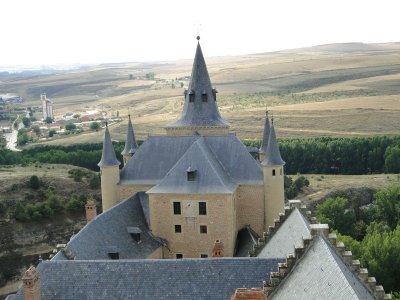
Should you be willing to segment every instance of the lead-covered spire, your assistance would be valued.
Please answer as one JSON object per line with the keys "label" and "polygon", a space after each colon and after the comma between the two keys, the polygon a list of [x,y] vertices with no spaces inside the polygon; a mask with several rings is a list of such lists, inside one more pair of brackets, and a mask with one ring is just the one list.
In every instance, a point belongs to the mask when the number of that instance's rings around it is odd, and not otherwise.
{"label": "lead-covered spire", "polygon": [[124,150],[120,153],[125,156],[132,155],[135,153],[138,147],[137,144],[135,137],[133,128],[130,115],[129,113],[128,118],[128,127],[127,136],[124,149],[122,149]]}
{"label": "lead-covered spire", "polygon": [[259,150],[260,153],[265,154],[267,150],[268,143],[270,132],[270,124],[268,114],[268,110],[266,110],[265,115],[266,113],[264,129],[263,134],[263,138],[261,146]]}
{"label": "lead-covered spire", "polygon": [[98,165],[100,168],[110,166],[117,166],[121,163],[117,160],[114,148],[113,147],[110,135],[107,124],[106,123],[106,127],[104,135],[103,145],[102,156],[100,161]]}
{"label": "lead-covered spire", "polygon": [[272,118],[272,123],[270,128],[270,132],[268,142],[267,148],[264,161],[263,160],[262,165],[267,166],[281,166],[285,165],[285,163],[281,157],[278,144],[276,138],[276,137],[273,120]]}
{"label": "lead-covered spire", "polygon": [[[212,87],[205,61],[201,48],[200,43],[198,42],[189,85],[188,90],[185,90],[185,101],[182,113],[179,119],[174,123],[166,127],[169,128],[208,127],[216,126],[217,127],[229,127],[229,123],[222,118],[218,110],[216,103],[216,90],[212,88]],[[198,41],[201,37],[197,37]]]}

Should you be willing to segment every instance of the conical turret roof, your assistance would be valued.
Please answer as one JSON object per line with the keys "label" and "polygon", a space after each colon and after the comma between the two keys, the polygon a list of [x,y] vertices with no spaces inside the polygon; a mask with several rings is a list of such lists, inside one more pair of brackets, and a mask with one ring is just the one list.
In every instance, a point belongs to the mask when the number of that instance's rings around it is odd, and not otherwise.
{"label": "conical turret roof", "polygon": [[174,123],[166,127],[174,128],[181,127],[201,127],[205,126],[208,127],[212,126],[221,127],[229,127],[229,123],[222,118],[218,110],[216,103],[216,90],[212,88],[212,87],[204,57],[199,43],[198,43],[194,60],[191,77],[188,89],[185,93],[185,101],[183,111],[179,119]]}
{"label": "conical turret roof", "polygon": [[123,150],[121,153],[123,156],[134,154],[138,148],[134,133],[134,132],[131,120],[130,113],[128,116],[128,127],[127,136],[124,149]]}
{"label": "conical turret roof", "polygon": [[268,143],[270,132],[270,125],[268,115],[268,111],[266,110],[265,124],[264,127],[262,144],[259,150],[260,153],[264,153],[265,154],[267,150]]}
{"label": "conical turret roof", "polygon": [[114,148],[113,147],[110,135],[107,124],[106,127],[104,135],[103,145],[102,156],[100,161],[98,164],[99,168],[110,166],[117,166],[121,163],[117,160]]}
{"label": "conical turret roof", "polygon": [[281,155],[279,149],[278,143],[277,143],[275,131],[273,122],[272,120],[267,148],[264,161],[263,160],[262,165],[267,166],[282,166],[286,163],[282,160]]}

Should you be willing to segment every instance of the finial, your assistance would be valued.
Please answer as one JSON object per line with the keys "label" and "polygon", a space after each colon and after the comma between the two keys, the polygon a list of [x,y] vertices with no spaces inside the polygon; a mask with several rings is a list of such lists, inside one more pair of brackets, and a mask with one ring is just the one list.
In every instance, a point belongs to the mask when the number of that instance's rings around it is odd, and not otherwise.
{"label": "finial", "polygon": [[268,109],[266,105],[265,109],[265,113],[267,117],[268,115]]}
{"label": "finial", "polygon": [[199,41],[200,40],[200,36],[199,35],[195,38]]}
{"label": "finial", "polygon": [[106,127],[108,127],[108,122],[105,122]]}
{"label": "finial", "polygon": [[271,118],[272,126],[274,123],[274,119],[273,114]]}

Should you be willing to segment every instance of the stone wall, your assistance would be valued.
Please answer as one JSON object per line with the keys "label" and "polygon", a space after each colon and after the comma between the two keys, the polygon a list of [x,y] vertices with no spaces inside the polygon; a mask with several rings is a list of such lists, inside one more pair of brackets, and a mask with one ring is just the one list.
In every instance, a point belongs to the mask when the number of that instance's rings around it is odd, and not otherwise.
{"label": "stone wall", "polygon": [[[210,257],[215,241],[220,239],[224,244],[225,256],[233,256],[234,249],[237,230],[236,225],[236,214],[233,201],[233,194],[194,194],[190,195],[176,194],[167,195],[161,194],[150,194],[149,198],[151,230],[154,235],[167,240],[170,252],[164,251],[165,258],[175,258],[177,253],[182,254],[184,258],[197,258],[204,254]],[[207,202],[207,215],[199,215],[198,202]],[[173,202],[181,202],[181,215],[175,215],[173,208]],[[201,224],[207,226],[207,233],[200,233],[200,228]],[[175,231],[175,225],[181,225],[182,233],[176,233]]]}

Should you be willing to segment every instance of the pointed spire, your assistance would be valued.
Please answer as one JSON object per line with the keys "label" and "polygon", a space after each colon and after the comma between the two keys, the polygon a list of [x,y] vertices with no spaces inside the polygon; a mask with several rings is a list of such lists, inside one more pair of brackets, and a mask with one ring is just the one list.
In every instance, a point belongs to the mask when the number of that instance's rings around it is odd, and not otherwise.
{"label": "pointed spire", "polygon": [[272,117],[272,122],[270,130],[269,138],[266,152],[264,162],[263,160],[262,165],[267,166],[274,166],[285,165],[285,163],[282,159],[280,154],[279,147],[277,142],[276,137],[273,120],[273,118]]}
{"label": "pointed spire", "polygon": [[259,150],[259,152],[265,154],[267,150],[268,143],[270,132],[270,121],[269,123],[268,111],[266,107],[266,113],[265,111],[266,116],[265,119],[265,123],[264,127],[262,144]]}
{"label": "pointed spire", "polygon": [[110,166],[117,166],[121,163],[117,160],[114,148],[113,147],[107,123],[106,122],[106,127],[104,135],[103,146],[102,156],[100,161],[98,164],[99,168]]}
{"label": "pointed spire", "polygon": [[200,37],[197,37],[198,42],[193,65],[191,77],[188,89],[185,93],[185,101],[183,111],[178,121],[166,127],[171,127],[175,128],[180,127],[195,127],[208,126],[229,127],[229,123],[222,118],[218,110],[216,103],[216,90],[212,88],[212,86],[205,61],[199,41]]}
{"label": "pointed spire", "polygon": [[138,147],[137,144],[135,137],[133,128],[130,115],[129,113],[128,118],[128,125],[127,136],[124,149],[122,149],[124,150],[120,153],[125,156],[129,155],[133,155],[136,151]]}

